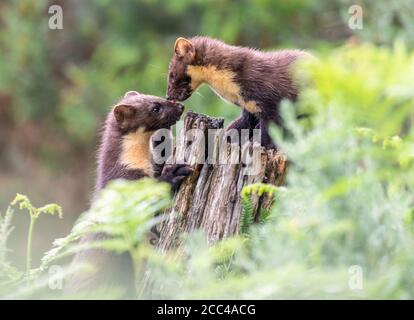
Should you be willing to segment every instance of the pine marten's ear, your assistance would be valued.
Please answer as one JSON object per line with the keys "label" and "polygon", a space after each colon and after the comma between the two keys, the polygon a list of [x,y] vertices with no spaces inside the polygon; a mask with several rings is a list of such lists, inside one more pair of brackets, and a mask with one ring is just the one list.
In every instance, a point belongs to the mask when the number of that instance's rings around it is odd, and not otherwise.
{"label": "pine marten's ear", "polygon": [[125,93],[124,98],[128,98],[127,97],[139,95],[140,94],[136,91],[129,91]]}
{"label": "pine marten's ear", "polygon": [[181,57],[186,57],[193,58],[195,55],[195,48],[191,42],[191,41],[188,40],[184,38],[181,37],[177,39],[175,43],[174,50],[177,55]]}
{"label": "pine marten's ear", "polygon": [[136,110],[134,107],[127,105],[117,105],[114,109],[114,115],[118,125],[121,129],[128,129],[132,125],[134,117],[136,116]]}

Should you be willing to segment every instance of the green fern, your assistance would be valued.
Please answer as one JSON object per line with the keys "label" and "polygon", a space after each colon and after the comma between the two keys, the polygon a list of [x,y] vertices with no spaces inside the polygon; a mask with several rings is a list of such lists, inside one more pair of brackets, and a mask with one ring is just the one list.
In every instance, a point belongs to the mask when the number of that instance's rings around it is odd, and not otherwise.
{"label": "green fern", "polygon": [[34,226],[36,221],[41,214],[47,214],[52,215],[57,214],[62,219],[62,210],[60,206],[56,204],[48,204],[42,207],[37,208],[33,206],[27,196],[21,194],[17,194],[14,200],[12,201],[11,205],[19,205],[20,210],[26,209],[30,216],[30,222],[29,226],[27,242],[26,263],[26,272],[28,276],[31,269],[32,256],[31,251],[32,253],[32,242]]}
{"label": "green fern", "polygon": [[9,206],[4,216],[0,212],[0,292],[7,290],[11,286],[17,282],[22,278],[22,273],[12,266],[8,259],[7,255],[10,251],[7,246],[7,241],[14,228],[11,222],[12,222],[13,212]]}
{"label": "green fern", "polygon": [[[43,256],[41,268],[46,269],[52,262],[85,249],[100,248],[120,253],[128,252],[134,261],[139,260],[136,256],[143,242],[148,231],[164,217],[160,216],[154,218],[155,214],[161,212],[171,204],[169,185],[165,183],[160,183],[152,179],[142,179],[134,182],[121,180],[113,181],[104,189],[88,211],[84,213],[74,227],[69,235],[64,238],[56,239],[53,244],[53,248]],[[77,240],[85,234],[104,233],[108,235],[108,239],[101,239],[97,241],[93,241],[80,245]]]}
{"label": "green fern", "polygon": [[8,248],[7,250],[7,241],[10,235],[14,228],[11,223],[13,215],[13,210],[9,207],[6,212],[7,213],[3,216],[0,212],[0,263],[4,263],[6,261]]}
{"label": "green fern", "polygon": [[18,205],[21,210],[25,209],[29,212],[30,218],[28,237],[27,241],[26,272],[22,272],[10,264],[7,255],[10,250],[7,248],[7,241],[14,228],[12,225],[13,211],[9,206],[4,217],[0,213],[0,293],[6,292],[12,288],[17,289],[21,283],[29,283],[29,280],[33,280],[38,277],[40,273],[38,269],[31,269],[31,259],[32,239],[35,222],[41,214],[53,214],[57,213],[61,218],[62,214],[62,210],[57,204],[49,204],[39,208],[34,207],[26,196],[19,194],[17,194],[14,200],[11,202],[11,206]]}
{"label": "green fern", "polygon": [[[277,189],[276,186],[268,184],[260,183],[256,183],[243,187],[241,194],[242,212],[240,226],[240,230],[241,234],[247,235],[251,226],[254,222],[254,210],[251,197],[255,193],[258,197],[262,197],[266,192],[269,197],[273,197],[273,196]],[[259,223],[265,223],[270,215],[270,209],[265,210],[260,207],[259,218]]]}

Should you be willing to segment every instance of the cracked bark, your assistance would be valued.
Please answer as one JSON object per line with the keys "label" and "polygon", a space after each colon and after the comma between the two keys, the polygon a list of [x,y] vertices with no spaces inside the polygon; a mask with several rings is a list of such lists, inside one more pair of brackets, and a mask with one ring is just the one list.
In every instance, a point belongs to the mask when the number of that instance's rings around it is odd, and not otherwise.
{"label": "cracked bark", "polygon": [[[180,245],[181,235],[199,229],[204,231],[210,244],[239,232],[242,207],[240,194],[244,186],[259,182],[272,184],[278,186],[283,184],[287,162],[285,154],[271,150],[266,150],[249,142],[245,144],[241,150],[237,147],[232,149],[225,139],[219,139],[225,134],[223,128],[224,119],[214,118],[188,111],[184,119],[184,127],[181,133],[172,162],[177,163],[184,158],[194,169],[193,174],[184,181],[174,199],[172,208],[166,212],[167,216],[166,220],[159,226],[160,236],[157,246],[163,253]],[[256,222],[261,208],[268,208],[273,200],[266,195],[260,197],[253,195],[252,200]],[[252,161],[257,167],[255,174],[248,174],[249,166],[239,162],[226,161],[226,159],[236,160],[239,156],[243,159],[247,159],[247,155],[251,153],[254,148],[258,148],[257,158]],[[204,141],[208,134],[213,134],[215,142],[208,145]],[[200,164],[207,154],[210,161],[215,158],[216,164]],[[188,129],[202,129],[195,134]],[[214,134],[207,129],[217,129]],[[218,152],[221,146],[224,152]]]}

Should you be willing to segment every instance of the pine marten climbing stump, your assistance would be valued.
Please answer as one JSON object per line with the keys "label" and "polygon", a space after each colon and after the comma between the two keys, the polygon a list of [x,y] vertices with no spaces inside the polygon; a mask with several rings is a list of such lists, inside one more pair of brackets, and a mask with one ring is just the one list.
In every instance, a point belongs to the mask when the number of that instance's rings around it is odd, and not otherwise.
{"label": "pine marten climbing stump", "polygon": [[[245,185],[259,182],[271,184],[278,186],[283,183],[287,162],[286,155],[273,150],[265,150],[259,145],[255,145],[250,141],[243,145],[240,151],[239,143],[236,150],[239,156],[258,148],[257,169],[256,174],[246,176],[247,166],[239,161],[236,163],[228,161],[214,163],[208,162],[204,164],[200,160],[211,159],[229,156],[232,146],[224,139],[219,139],[226,133],[223,128],[224,120],[220,118],[213,118],[189,111],[184,117],[184,127],[181,131],[173,158],[170,162],[177,163],[184,158],[187,163],[191,164],[194,171],[182,184],[174,199],[172,208],[166,212],[166,220],[159,226],[160,236],[157,246],[163,252],[180,245],[180,236],[185,233],[189,233],[197,229],[203,230],[210,244],[238,233],[242,214],[241,191]],[[253,194],[252,201],[255,221],[257,221],[260,208],[268,208],[273,200],[266,194],[260,197]],[[207,144],[207,135],[213,132],[207,129],[218,129],[213,136],[214,143]],[[221,154],[219,146],[224,141],[225,145]],[[194,134],[189,129],[201,129]],[[213,151],[208,154],[208,150]]]}

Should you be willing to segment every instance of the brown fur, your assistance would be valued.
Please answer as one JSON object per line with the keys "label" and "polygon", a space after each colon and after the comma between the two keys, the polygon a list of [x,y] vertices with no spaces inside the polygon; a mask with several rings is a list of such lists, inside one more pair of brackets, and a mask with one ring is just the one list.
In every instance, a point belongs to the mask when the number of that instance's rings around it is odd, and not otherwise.
{"label": "brown fur", "polygon": [[[152,160],[150,144],[152,134],[156,129],[169,128],[176,123],[184,110],[183,106],[158,97],[143,95],[136,92],[128,92],[110,111],[105,122],[101,146],[98,153],[98,174],[96,186],[96,194],[111,180],[121,178],[131,180],[136,180],[148,176],[153,176]],[[74,265],[87,264],[95,268],[94,272],[80,272],[71,277],[65,287],[66,294],[88,294],[98,288],[107,288],[118,286],[126,290],[124,298],[134,298],[134,277],[131,258],[128,254],[119,255],[102,249],[89,249],[78,252],[73,261]],[[179,170],[170,170],[162,176],[158,177],[161,181],[167,181],[173,184],[180,183],[189,173],[188,169],[180,167]],[[81,243],[87,243],[107,238],[106,234],[89,234],[81,239]]]}
{"label": "brown fur", "polygon": [[[109,113],[105,122],[101,145],[98,155],[98,175],[96,187],[97,192],[106,185],[108,181],[121,178],[132,180],[138,179],[144,176],[153,176],[153,170],[151,162],[150,145],[150,138],[153,132],[159,129],[168,128],[175,124],[180,117],[183,111],[183,106],[174,103],[158,97],[140,94],[135,92],[128,92],[112,109]],[[153,112],[155,108],[160,108],[160,112]]]}
{"label": "brown fur", "polygon": [[195,37],[187,40],[182,38],[177,39],[173,57],[170,63],[167,97],[172,100],[184,101],[202,84],[206,83],[220,96],[224,99],[243,108],[242,116],[229,126],[237,129],[261,127],[262,131],[262,141],[265,145],[273,146],[267,131],[267,125],[269,120],[281,125],[282,123],[279,112],[279,105],[282,99],[296,100],[297,94],[297,88],[292,79],[291,68],[294,62],[303,57],[310,57],[308,53],[298,50],[285,50],[265,52],[250,48],[228,45],[220,41],[206,37]]}

